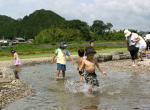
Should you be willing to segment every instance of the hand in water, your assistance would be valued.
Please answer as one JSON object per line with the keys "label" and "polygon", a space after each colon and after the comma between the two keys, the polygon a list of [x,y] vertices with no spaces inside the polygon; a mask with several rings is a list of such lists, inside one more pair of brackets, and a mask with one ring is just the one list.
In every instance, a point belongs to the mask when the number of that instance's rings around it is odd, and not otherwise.
{"label": "hand in water", "polygon": [[106,72],[104,72],[102,73],[104,77],[108,77],[108,73]]}

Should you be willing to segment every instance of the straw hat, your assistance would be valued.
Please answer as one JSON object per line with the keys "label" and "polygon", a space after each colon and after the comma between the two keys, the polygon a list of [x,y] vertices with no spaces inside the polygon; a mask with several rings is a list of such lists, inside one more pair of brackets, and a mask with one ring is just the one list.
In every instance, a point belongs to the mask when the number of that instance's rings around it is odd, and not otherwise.
{"label": "straw hat", "polygon": [[126,30],[124,31],[125,37],[129,37],[131,34],[132,33],[128,30]]}

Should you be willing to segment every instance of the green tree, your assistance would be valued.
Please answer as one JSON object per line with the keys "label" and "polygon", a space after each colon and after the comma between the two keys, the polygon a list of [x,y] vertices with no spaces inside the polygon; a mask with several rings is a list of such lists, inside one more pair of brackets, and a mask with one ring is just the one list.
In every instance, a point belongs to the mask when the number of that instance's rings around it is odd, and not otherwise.
{"label": "green tree", "polygon": [[79,31],[74,29],[71,29],[67,28],[69,29],[56,28],[52,27],[54,28],[50,28],[42,31],[37,35],[35,39],[35,43],[51,43],[58,42],[63,40],[68,41],[78,41],[82,40],[81,35]]}
{"label": "green tree", "polygon": [[106,25],[105,25],[107,30],[110,31],[110,29],[114,26],[110,23],[106,23]]}
{"label": "green tree", "polygon": [[104,22],[100,20],[95,20],[93,23],[93,24],[90,28],[93,33],[99,34],[103,34],[105,32],[106,26]]}
{"label": "green tree", "polygon": [[90,31],[89,25],[85,22],[78,20],[69,20],[71,21],[67,21],[60,25],[62,26],[59,27],[63,28],[72,29],[78,30],[82,35],[82,39],[87,40],[91,40]]}

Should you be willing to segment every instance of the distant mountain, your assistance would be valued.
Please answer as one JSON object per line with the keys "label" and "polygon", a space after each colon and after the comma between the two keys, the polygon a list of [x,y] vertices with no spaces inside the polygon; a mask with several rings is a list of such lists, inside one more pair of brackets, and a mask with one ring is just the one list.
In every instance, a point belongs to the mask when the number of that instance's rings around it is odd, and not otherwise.
{"label": "distant mountain", "polygon": [[16,21],[12,18],[4,15],[0,15],[0,25],[7,24],[5,23],[10,23]]}
{"label": "distant mountain", "polygon": [[29,38],[33,38],[41,31],[50,27],[55,26],[53,27],[57,26],[65,21],[65,19],[57,14],[51,11],[42,9],[41,10],[37,10],[28,16],[26,16],[22,19],[15,20],[9,17],[4,16],[0,16],[0,24],[5,24],[3,25],[4,26],[0,25],[0,37],[5,36],[6,38],[10,38],[11,39],[15,37],[22,37]]}

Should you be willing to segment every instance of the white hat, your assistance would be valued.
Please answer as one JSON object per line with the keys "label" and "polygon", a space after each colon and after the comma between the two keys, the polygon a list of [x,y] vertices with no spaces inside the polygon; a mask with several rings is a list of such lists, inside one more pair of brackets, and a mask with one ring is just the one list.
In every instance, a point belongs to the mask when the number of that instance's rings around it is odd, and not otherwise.
{"label": "white hat", "polygon": [[131,33],[129,30],[126,30],[124,31],[125,37],[129,37]]}

